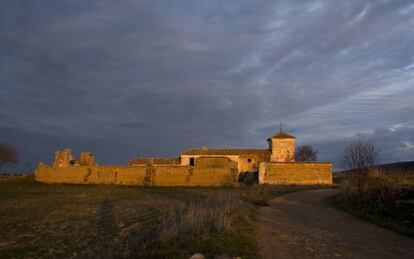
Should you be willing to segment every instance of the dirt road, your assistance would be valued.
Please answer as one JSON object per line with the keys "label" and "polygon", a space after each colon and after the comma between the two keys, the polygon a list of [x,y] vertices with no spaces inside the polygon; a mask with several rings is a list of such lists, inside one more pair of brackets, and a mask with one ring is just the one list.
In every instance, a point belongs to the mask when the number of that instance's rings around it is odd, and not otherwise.
{"label": "dirt road", "polygon": [[363,258],[373,259],[378,258],[414,258],[414,239],[399,234],[355,218],[348,214],[328,205],[325,198],[334,194],[335,190],[323,190],[293,193],[276,198],[271,201],[269,207],[261,207],[258,212],[257,227],[260,251],[262,258]]}

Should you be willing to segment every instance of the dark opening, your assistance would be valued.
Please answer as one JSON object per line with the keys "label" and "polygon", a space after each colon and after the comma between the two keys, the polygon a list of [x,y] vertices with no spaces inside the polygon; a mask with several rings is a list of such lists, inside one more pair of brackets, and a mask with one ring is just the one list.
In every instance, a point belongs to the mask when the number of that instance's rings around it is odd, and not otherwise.
{"label": "dark opening", "polygon": [[252,162],[252,160],[250,158],[246,161],[251,162]]}
{"label": "dark opening", "polygon": [[191,157],[189,161],[190,166],[194,166],[195,164],[195,158]]}

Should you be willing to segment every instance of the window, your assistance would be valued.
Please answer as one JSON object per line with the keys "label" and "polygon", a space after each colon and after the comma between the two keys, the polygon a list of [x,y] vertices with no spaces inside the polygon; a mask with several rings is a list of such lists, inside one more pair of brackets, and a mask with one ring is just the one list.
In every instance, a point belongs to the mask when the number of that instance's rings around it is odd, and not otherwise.
{"label": "window", "polygon": [[194,166],[195,164],[195,158],[193,157],[192,156],[189,160],[189,162],[190,166]]}
{"label": "window", "polygon": [[253,161],[249,158],[247,161],[248,161],[249,163]]}

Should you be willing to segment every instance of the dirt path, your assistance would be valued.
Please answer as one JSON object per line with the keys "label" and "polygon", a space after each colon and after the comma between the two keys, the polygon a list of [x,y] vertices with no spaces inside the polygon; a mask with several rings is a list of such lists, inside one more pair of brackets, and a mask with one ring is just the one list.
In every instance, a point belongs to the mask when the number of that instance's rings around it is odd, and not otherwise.
{"label": "dirt path", "polygon": [[270,203],[271,207],[264,207],[260,208],[257,219],[257,225],[259,244],[262,258],[371,258],[414,258],[414,239],[409,238],[355,218],[346,213],[331,207],[327,204],[325,198],[334,194],[335,190],[319,190],[317,191],[301,192],[289,194],[273,199]]}

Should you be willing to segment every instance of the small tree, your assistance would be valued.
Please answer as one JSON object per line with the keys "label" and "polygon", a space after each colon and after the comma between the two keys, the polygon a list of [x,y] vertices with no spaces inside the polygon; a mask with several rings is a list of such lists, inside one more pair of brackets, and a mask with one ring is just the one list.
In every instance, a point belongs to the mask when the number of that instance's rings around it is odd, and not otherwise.
{"label": "small tree", "polygon": [[319,152],[310,145],[304,145],[298,148],[297,149],[295,153],[295,161],[308,162],[318,161],[317,160],[317,153]]}
{"label": "small tree", "polygon": [[356,189],[358,195],[364,195],[366,192],[369,185],[370,187],[370,173],[375,165],[379,162],[379,150],[370,141],[358,139],[346,145],[342,153],[342,159],[341,164],[342,168],[348,170],[352,170],[349,176],[348,184]]}
{"label": "small tree", "polygon": [[346,170],[357,170],[361,171],[362,170],[367,169],[375,165],[380,161],[379,156],[380,152],[375,146],[374,144],[367,140],[366,141],[359,139],[346,145],[342,153],[341,167]]}
{"label": "small tree", "polygon": [[18,163],[18,156],[17,152],[14,148],[9,146],[5,144],[0,143],[0,168],[4,166],[13,165],[19,164]]}

